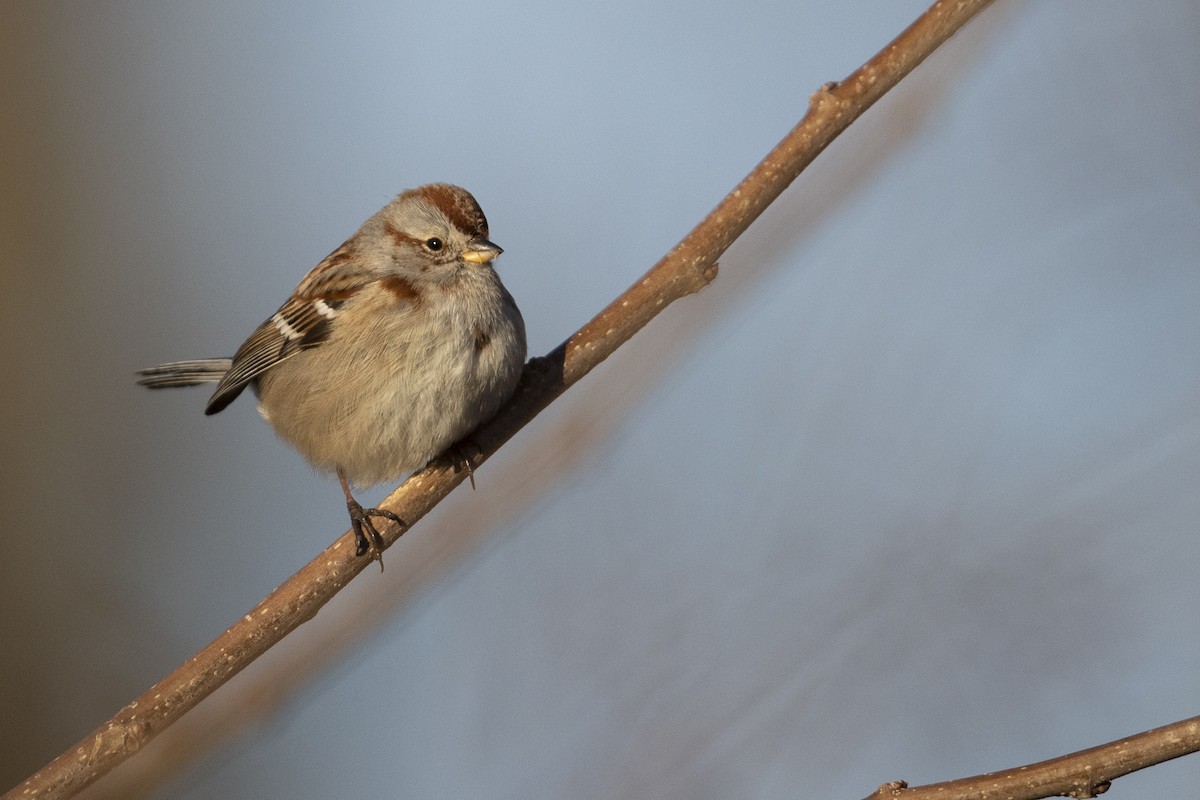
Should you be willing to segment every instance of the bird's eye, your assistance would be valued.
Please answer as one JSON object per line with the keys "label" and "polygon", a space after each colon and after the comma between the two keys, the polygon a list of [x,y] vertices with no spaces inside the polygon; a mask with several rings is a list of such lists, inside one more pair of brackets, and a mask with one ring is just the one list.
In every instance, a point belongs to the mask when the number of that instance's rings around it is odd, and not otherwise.
{"label": "bird's eye", "polygon": [[425,241],[425,245],[428,250],[432,252],[439,252],[444,246],[443,240],[437,237],[431,237]]}

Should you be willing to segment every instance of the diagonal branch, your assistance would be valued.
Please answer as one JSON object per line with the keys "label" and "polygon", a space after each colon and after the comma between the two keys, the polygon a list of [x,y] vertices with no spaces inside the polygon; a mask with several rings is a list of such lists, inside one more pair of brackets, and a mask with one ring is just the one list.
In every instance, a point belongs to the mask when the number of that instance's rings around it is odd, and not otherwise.
{"label": "diagonal branch", "polygon": [[[528,364],[514,399],[472,436],[486,459],[554,400],[585,376],[673,301],[704,288],[717,276],[716,260],[832,140],[992,0],[939,0],[889,45],[840,84],[828,83],[813,94],[806,116],[710,214],[644,276],[559,347]],[[68,798],[113,768],[302,623],[310,619],[369,562],[354,555],[353,537],[347,532],[196,655],[3,798]],[[409,478],[382,504],[413,525],[466,477],[448,466],[434,465]],[[399,537],[390,529],[385,534],[385,548]]]}
{"label": "diagonal branch", "polygon": [[976,800],[1001,797],[1007,800],[1031,800],[1059,796],[1078,798],[1093,798],[1107,791],[1113,780],[1138,770],[1200,750],[1200,715],[1064,756],[1004,771],[911,788],[903,781],[891,782],[880,787],[865,800]]}

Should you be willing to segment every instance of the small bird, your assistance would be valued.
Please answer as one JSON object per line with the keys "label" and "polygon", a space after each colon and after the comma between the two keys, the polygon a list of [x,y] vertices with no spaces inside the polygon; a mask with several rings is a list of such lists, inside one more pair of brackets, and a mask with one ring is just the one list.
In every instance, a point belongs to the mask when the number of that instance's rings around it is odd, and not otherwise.
{"label": "small bird", "polygon": [[204,413],[212,415],[227,407],[248,385],[257,394],[259,414],[318,470],[336,474],[344,492],[359,555],[369,554],[382,565],[382,537],[371,518],[382,518],[405,525],[392,511],[360,506],[350,489],[397,480],[418,469],[491,417],[515,390],[527,352],[523,317],[491,264],[503,250],[490,240],[485,215],[471,193],[450,184],[430,184],[401,193],[309,272],[282,306],[253,332],[232,357],[168,363],[139,371],[139,383],[152,389],[217,383]]}

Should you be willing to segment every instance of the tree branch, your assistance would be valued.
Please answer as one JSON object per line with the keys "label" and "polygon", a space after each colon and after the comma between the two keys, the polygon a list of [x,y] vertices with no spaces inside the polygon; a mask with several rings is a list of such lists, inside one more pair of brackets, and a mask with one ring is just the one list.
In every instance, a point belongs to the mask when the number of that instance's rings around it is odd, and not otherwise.
{"label": "tree branch", "polygon": [[[476,524],[480,514],[473,498],[455,505],[449,513],[441,513],[420,540],[409,540],[404,557],[371,583],[369,599],[332,604],[300,634],[305,641],[297,647],[276,647],[145,747],[136,758],[126,761],[80,795],[91,800],[123,800],[156,796],[167,782],[255,726],[263,726],[293,698],[388,623],[417,594],[481,544],[490,531],[508,528],[540,499],[548,495],[612,434],[619,421],[651,388],[650,381],[641,381],[633,388],[608,385],[596,388],[566,416],[538,428],[534,437],[523,437],[512,456],[514,463],[527,463],[528,470],[487,475],[487,529]],[[648,356],[657,361],[664,353],[658,350]]]}
{"label": "tree branch", "polygon": [[[472,436],[485,460],[542,410],[604,360],[673,301],[703,288],[717,276],[716,260],[831,141],[992,0],[939,0],[889,45],[840,84],[828,83],[813,94],[806,116],[702,222],[628,290],[551,353],[528,364],[514,399]],[[120,763],[298,626],[309,619],[370,562],[354,555],[353,537],[347,532],[192,658],[3,798],[68,798]],[[434,465],[409,478],[381,504],[413,525],[466,477],[448,466]],[[384,533],[386,549],[398,538],[392,528]]]}
{"label": "tree branch", "polygon": [[1112,780],[1138,770],[1200,750],[1200,716],[1198,716],[1068,755],[1000,772],[911,788],[903,781],[884,784],[865,800],[988,800],[992,798],[1010,800],[1035,800],[1051,797],[1093,798],[1107,791]]}

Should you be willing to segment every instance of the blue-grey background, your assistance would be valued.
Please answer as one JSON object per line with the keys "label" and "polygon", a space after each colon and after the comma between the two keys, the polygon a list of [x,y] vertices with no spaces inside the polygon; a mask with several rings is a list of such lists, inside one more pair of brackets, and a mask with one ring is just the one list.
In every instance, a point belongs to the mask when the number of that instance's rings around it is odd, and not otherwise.
{"label": "blue-grey background", "polygon": [[[677,305],[533,424],[423,524],[285,645],[201,706],[193,721],[249,713],[241,734],[178,772],[163,739],[98,786],[96,796],[215,797],[858,798],[888,779],[930,782],[1049,757],[1195,714],[1200,710],[1200,268],[1200,7],[1188,0],[1134,6],[1110,0],[1001,1],[856,123],[724,257],[718,282]],[[476,193],[505,252],[498,267],[526,315],[533,354],[553,348],[667,251],[803,114],[809,93],[869,58],[923,9],[925,2],[596,3],[175,3],[6,0],[0,5],[1,381],[0,789],[17,783],[209,641],[346,527],[340,491],[275,439],[247,401],[205,419],[205,392],[149,393],[132,384],[134,369],[169,359],[230,354],[309,269],[397,191],[436,179],[461,183]],[[1186,797],[1200,778],[1196,756],[1121,781],[1121,797]],[[200,728],[190,752],[224,740]]]}

